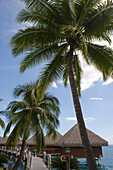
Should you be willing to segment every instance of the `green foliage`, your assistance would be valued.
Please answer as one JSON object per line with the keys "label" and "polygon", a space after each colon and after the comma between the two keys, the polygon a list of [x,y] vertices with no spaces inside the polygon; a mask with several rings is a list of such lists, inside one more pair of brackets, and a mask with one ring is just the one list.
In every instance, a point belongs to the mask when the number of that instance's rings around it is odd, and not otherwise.
{"label": "green foliage", "polygon": [[[60,158],[56,158],[52,159],[52,166],[53,168],[57,168],[59,170],[66,170],[66,162],[62,162]],[[79,169],[79,161],[75,158],[70,158],[70,169]]]}
{"label": "green foliage", "polygon": [[21,137],[24,143],[33,133],[36,137],[36,144],[37,152],[40,152],[44,146],[44,130],[50,135],[55,136],[56,134],[55,128],[57,128],[59,124],[59,122],[58,117],[60,112],[59,103],[58,99],[48,93],[44,93],[42,97],[40,97],[39,92],[39,82],[35,82],[37,83],[31,83],[23,85],[19,85],[14,89],[14,93],[13,93],[15,97],[21,97],[22,101],[14,101],[10,102],[5,112],[6,112],[9,122],[6,128],[4,134],[4,138],[8,132],[9,133],[11,127],[14,126],[14,127],[8,138],[7,143],[7,147],[12,145],[16,146],[19,139]]}
{"label": "green foliage", "polygon": [[4,122],[0,117],[0,126],[3,128],[5,128],[5,123]]}
{"label": "green foliage", "polygon": [[[0,126],[3,128],[5,128],[5,124],[3,120],[0,118]],[[4,100],[0,98],[0,101]],[[4,112],[0,111],[0,114]]]}
{"label": "green foliage", "polygon": [[[72,43],[74,47],[73,66],[72,64],[74,75],[75,81],[76,81],[79,94],[81,89],[80,84],[82,76],[83,71],[81,67],[80,58],[81,53],[87,64],[91,64],[95,66],[103,75],[104,80],[109,77],[113,77],[113,53],[112,49],[105,46],[93,44],[94,40],[103,40],[107,41],[111,44],[111,38],[113,27],[113,4],[111,1],[107,1],[101,4],[101,0],[63,0],[52,0],[48,1],[42,0],[24,0],[26,5],[26,9],[24,9],[18,14],[17,19],[18,22],[23,23],[30,22],[32,25],[24,29],[19,30],[11,39],[10,44],[12,48],[12,52],[14,56],[24,53],[25,54],[20,64],[20,72],[24,72],[28,68],[34,67],[35,65],[46,61],[46,64],[40,76],[41,82],[42,92],[47,89],[51,82],[56,80],[61,76],[65,86],[66,86],[68,81],[67,63],[68,61],[69,47]],[[79,50],[80,51],[79,55],[77,55]]]}
{"label": "green foliage", "polygon": [[4,154],[0,154],[0,165],[2,165],[2,163],[7,163],[8,161],[8,156]]}

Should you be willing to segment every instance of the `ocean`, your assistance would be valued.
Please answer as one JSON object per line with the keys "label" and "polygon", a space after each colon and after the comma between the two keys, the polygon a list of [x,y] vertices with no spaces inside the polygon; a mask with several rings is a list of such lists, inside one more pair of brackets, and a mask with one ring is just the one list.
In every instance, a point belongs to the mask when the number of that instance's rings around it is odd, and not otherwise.
{"label": "ocean", "polygon": [[[102,156],[100,163],[101,161],[101,166],[97,167],[100,169],[98,170],[113,170],[113,146],[105,146],[103,147],[102,148],[103,154],[103,158]],[[88,170],[88,167],[85,159],[81,159],[79,160],[80,162],[80,170]]]}

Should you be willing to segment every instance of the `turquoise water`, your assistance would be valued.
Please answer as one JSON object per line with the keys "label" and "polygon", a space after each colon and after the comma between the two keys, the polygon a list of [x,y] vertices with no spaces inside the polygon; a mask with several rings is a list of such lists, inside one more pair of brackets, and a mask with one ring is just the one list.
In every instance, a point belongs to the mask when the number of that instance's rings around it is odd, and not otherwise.
{"label": "turquoise water", "polygon": [[[102,147],[103,154],[103,158],[101,158],[101,162],[100,160],[101,163],[101,166],[97,168],[99,168],[99,170],[113,170],[113,146],[108,146],[106,147]],[[87,164],[85,159],[81,159],[80,162],[80,170],[88,170]]]}

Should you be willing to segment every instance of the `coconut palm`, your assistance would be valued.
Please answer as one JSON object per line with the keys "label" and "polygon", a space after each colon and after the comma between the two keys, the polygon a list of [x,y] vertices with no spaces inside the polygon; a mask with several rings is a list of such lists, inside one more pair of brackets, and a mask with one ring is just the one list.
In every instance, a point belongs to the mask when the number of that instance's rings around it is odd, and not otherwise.
{"label": "coconut palm", "polygon": [[42,91],[46,90],[51,82],[56,80],[62,77],[65,87],[69,78],[73,99],[75,109],[83,146],[87,160],[89,168],[91,170],[97,169],[92,150],[89,141],[87,134],[80,104],[78,96],[80,96],[80,84],[83,71],[81,67],[80,59],[81,54],[86,62],[95,66],[103,75],[103,79],[105,80],[109,77],[113,77],[113,52],[111,48],[106,46],[99,45],[94,43],[94,40],[103,40],[107,41],[111,43],[110,35],[112,34],[113,24],[113,5],[111,1],[108,1],[102,4],[100,0],[38,0],[23,0],[26,4],[26,9],[24,9],[18,14],[17,19],[20,23],[24,22],[30,23],[30,26],[24,29],[19,30],[12,38],[10,44],[12,48],[13,55],[17,56],[22,53],[26,52],[24,57],[20,65],[20,71],[23,72],[28,68],[33,67],[34,65],[42,63],[43,61],[47,63],[44,68],[40,76],[41,81],[40,82]]}
{"label": "coconut palm", "polygon": [[31,84],[19,85],[14,89],[14,96],[17,97],[22,97],[22,101],[14,101],[10,102],[8,106],[6,111],[5,111],[9,120],[9,122],[4,133],[4,138],[9,131],[12,125],[14,126],[14,127],[8,138],[7,143],[7,147],[11,146],[12,144],[15,148],[20,137],[22,138],[22,144],[19,158],[18,159],[13,168],[13,170],[16,170],[19,166],[21,162],[24,153],[24,149],[26,144],[26,141],[31,134],[34,134],[36,137],[36,148],[38,153],[43,149],[44,145],[44,128],[48,135],[52,135],[54,139],[56,133],[55,128],[57,128],[59,124],[58,116],[59,116],[60,111],[59,106],[59,102],[57,98],[53,96],[48,93],[45,93],[41,99],[38,94],[39,92],[39,84],[29,83]]}
{"label": "coconut palm", "polygon": [[[3,120],[0,118],[0,126],[3,128],[5,128],[5,124]],[[0,98],[0,101],[4,100]],[[0,111],[1,114],[3,112],[1,111]]]}

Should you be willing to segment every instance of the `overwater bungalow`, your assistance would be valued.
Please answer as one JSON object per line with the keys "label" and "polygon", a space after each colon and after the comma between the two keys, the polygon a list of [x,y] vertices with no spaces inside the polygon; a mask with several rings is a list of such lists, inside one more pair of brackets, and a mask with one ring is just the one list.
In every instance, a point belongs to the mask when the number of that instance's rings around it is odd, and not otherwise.
{"label": "overwater bungalow", "polygon": [[[85,158],[85,154],[84,152],[82,143],[79,131],[78,124],[74,125],[69,131],[62,136],[59,132],[55,132],[57,133],[57,136],[55,140],[52,139],[52,137],[45,136],[45,149],[42,151],[44,151],[48,154],[54,154],[69,155],[78,158]],[[108,142],[102,138],[91,131],[87,129],[88,136],[93,150],[94,154],[95,157],[99,158],[100,156],[103,157],[102,148],[102,146],[108,146]],[[30,151],[36,151],[36,147],[35,149],[36,144],[35,140],[35,136],[33,136],[27,141],[27,145]]]}

